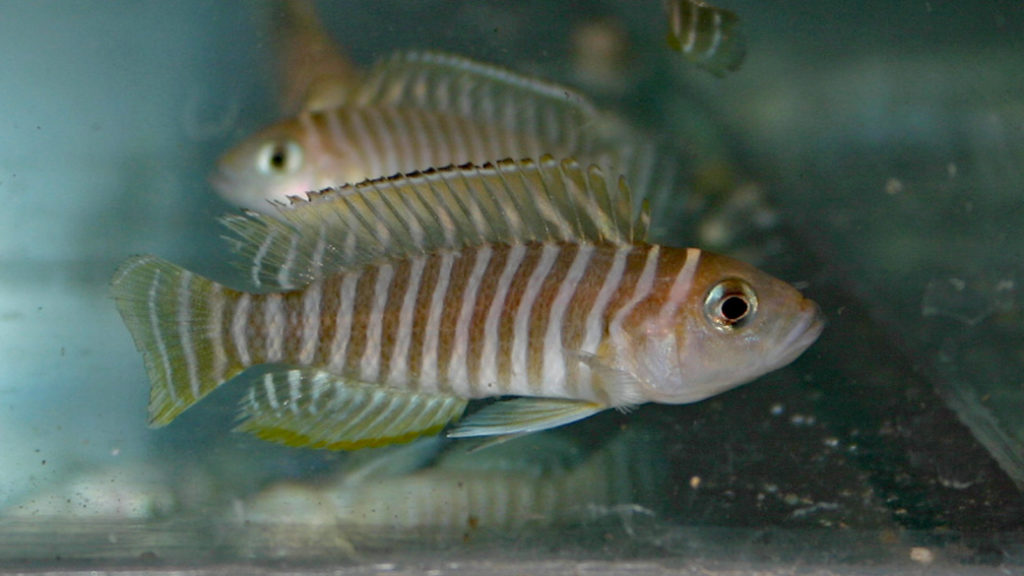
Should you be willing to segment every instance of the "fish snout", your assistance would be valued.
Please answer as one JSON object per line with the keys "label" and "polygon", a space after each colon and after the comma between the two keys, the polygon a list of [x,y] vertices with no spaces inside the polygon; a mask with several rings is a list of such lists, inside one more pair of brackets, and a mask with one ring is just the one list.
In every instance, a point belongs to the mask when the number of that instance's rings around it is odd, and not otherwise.
{"label": "fish snout", "polygon": [[781,360],[780,365],[784,365],[794,360],[817,340],[824,328],[826,323],[825,317],[817,303],[804,297],[800,303],[795,319],[791,324],[779,347]]}

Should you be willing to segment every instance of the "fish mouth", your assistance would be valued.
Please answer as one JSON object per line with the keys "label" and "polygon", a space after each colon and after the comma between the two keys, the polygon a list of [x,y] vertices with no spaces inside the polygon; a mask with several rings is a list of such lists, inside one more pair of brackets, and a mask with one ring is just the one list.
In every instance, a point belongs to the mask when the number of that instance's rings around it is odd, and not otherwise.
{"label": "fish mouth", "polygon": [[207,180],[213,189],[221,199],[235,206],[245,208],[255,208],[248,201],[246,193],[250,188],[246,186],[244,181],[237,172],[223,167],[219,167],[209,175]]}
{"label": "fish mouth", "polygon": [[222,168],[216,170],[209,176],[208,180],[210,184],[217,192],[223,196],[226,196],[231,187],[234,177],[227,171]]}
{"label": "fish mouth", "polygon": [[819,306],[808,298],[802,302],[801,311],[797,320],[789,330],[779,347],[780,353],[778,357],[780,366],[790,363],[818,339],[825,326],[825,318]]}

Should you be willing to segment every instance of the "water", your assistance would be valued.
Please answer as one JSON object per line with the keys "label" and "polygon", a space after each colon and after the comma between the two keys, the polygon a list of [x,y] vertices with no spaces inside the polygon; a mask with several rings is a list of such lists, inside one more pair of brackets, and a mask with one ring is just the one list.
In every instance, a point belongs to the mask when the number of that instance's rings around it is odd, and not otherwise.
{"label": "water", "polygon": [[[911,2],[722,4],[740,14],[748,37],[748,59],[740,71],[721,81],[688,66],[664,46],[661,5],[645,2],[550,3],[352,2],[321,6],[328,27],[360,65],[400,48],[442,49],[574,84],[676,146],[700,222],[667,223],[664,235],[736,253],[805,288],[830,318],[822,340],[790,368],[698,405],[644,408],[630,415],[609,414],[566,431],[575,448],[534,450],[557,458],[515,456],[554,482],[625,428],[644,426],[660,433],[659,450],[636,450],[664,467],[637,479],[632,507],[612,498],[569,530],[529,524],[514,529],[365,533],[346,525],[282,531],[246,522],[246,506],[270,486],[326,486],[361,462],[345,455],[284,449],[230,433],[234,409],[232,390],[203,402],[166,429],[145,428],[147,385],[141,362],[106,293],[116,263],[134,253],[153,252],[215,277],[232,274],[216,217],[228,209],[205,181],[218,154],[275,116],[264,6],[246,3],[4,2],[0,6],[0,57],[5,109],[0,141],[0,355],[0,508],[0,566],[207,566],[243,561],[429,567],[455,572],[450,560],[499,572],[523,560],[539,572],[581,559],[638,571],[688,567],[783,569],[828,565],[839,572],[871,563],[877,570],[1017,569],[1021,563],[1024,469],[1021,420],[1024,326],[1020,310],[1024,80],[1020,80],[1024,10],[1016,2]],[[607,69],[573,51],[584,30],[623,35],[631,62]]]}

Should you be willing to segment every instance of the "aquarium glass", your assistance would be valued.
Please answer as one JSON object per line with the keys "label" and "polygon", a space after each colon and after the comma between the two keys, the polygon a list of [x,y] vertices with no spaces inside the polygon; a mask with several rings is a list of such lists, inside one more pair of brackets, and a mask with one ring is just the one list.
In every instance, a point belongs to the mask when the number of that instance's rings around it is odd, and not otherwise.
{"label": "aquarium glass", "polygon": [[[742,60],[723,71],[675,49],[663,0],[541,1],[343,0],[306,5],[267,1],[0,1],[0,571],[335,569],[357,573],[786,573],[1018,573],[1024,564],[1024,324],[1020,286],[1024,273],[1024,9],[1020,1],[756,1],[667,2],[727,20],[722,41],[741,39]],[[221,216],[242,212],[215,191],[217,159],[273,122],[300,113],[303,98],[288,100],[280,62],[289,49],[325,54],[351,64],[350,86],[397,51],[433,51],[495,65],[579,94],[657,153],[650,241],[729,254],[787,281],[818,303],[827,323],[820,339],[790,365],[697,403],[608,410],[574,424],[489,445],[431,435],[417,443],[351,452],[288,447],[235,431],[240,402],[261,368],[222,386],[164,427],[148,425],[149,377],[111,296],[110,281],[122,261],[149,253],[239,288],[251,280],[227,241]],[[317,26],[331,41],[317,45]]]}

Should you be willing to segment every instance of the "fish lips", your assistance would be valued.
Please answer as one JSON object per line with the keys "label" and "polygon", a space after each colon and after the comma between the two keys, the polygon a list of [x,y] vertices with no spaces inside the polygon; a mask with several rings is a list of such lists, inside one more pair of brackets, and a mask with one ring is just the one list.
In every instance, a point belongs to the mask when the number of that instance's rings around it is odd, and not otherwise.
{"label": "fish lips", "polygon": [[801,312],[778,347],[779,353],[775,355],[772,362],[766,367],[768,370],[780,368],[792,362],[816,341],[824,329],[826,322],[825,317],[817,303],[805,298],[801,304]]}

